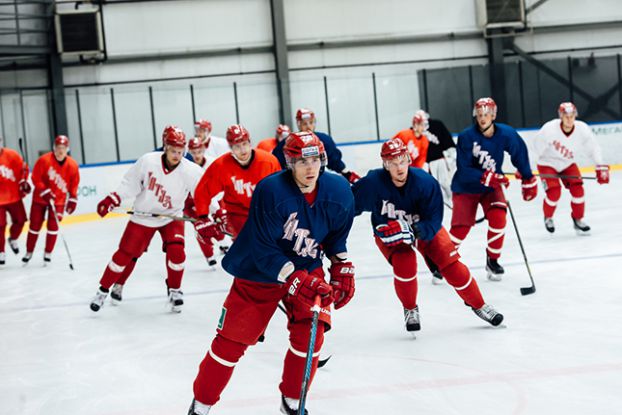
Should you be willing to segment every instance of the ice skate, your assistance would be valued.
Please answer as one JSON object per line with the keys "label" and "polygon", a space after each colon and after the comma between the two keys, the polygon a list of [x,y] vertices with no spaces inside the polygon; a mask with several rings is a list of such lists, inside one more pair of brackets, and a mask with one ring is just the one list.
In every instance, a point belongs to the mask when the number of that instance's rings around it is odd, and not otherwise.
{"label": "ice skate", "polygon": [[418,307],[417,305],[414,309],[404,309],[404,317],[406,330],[409,332],[418,331],[420,330],[420,317]]}
{"label": "ice skate", "polygon": [[51,262],[51,253],[45,252],[43,258],[44,262],[44,266],[46,266],[50,264]]}
{"label": "ice skate", "polygon": [[494,326],[500,325],[504,318],[504,316],[496,311],[493,307],[485,303],[480,309],[473,309],[474,313],[479,317]]}
{"label": "ice skate", "polygon": [[219,249],[222,255],[226,254],[228,252],[229,248],[229,246],[219,246]]}
{"label": "ice skate", "polygon": [[0,265],[5,265],[6,258],[5,257],[5,252],[0,252]]}
{"label": "ice skate", "polygon": [[548,232],[553,233],[555,232],[555,228],[554,223],[552,218],[549,218],[545,217],[544,219],[544,223],[545,227]]}
{"label": "ice skate", "polygon": [[501,281],[504,273],[504,268],[499,264],[497,259],[493,259],[489,257],[487,257],[486,265],[487,277],[490,281]]}
{"label": "ice skate", "polygon": [[215,271],[216,269],[217,261],[215,257],[216,256],[212,256],[208,258],[206,258],[208,265],[208,270],[211,271]]}
{"label": "ice skate", "polygon": [[181,312],[181,306],[184,304],[183,299],[183,293],[180,289],[176,289],[168,288],[168,297],[172,312],[179,313]]}
{"label": "ice skate", "polygon": [[26,266],[28,264],[32,257],[32,252],[27,252],[22,259],[23,265],[24,266]]}
{"label": "ice skate", "polygon": [[437,270],[432,273],[432,284],[435,285],[441,285],[443,282],[443,277],[439,271]]}
{"label": "ice skate", "polygon": [[210,411],[211,405],[206,405],[196,401],[197,400],[193,399],[188,412],[188,415],[208,415],[209,411]]}
{"label": "ice skate", "polygon": [[111,288],[110,292],[111,302],[112,305],[117,305],[122,301],[122,297],[123,285],[121,284],[116,284],[115,282]]}
{"label": "ice skate", "polygon": [[108,292],[104,292],[100,286],[95,296],[91,302],[90,305],[91,310],[95,312],[99,311],[102,306],[103,308],[104,302],[108,294]]}
{"label": "ice skate", "polygon": [[17,240],[9,238],[8,239],[8,243],[10,247],[14,254],[19,254],[19,248]]}
{"label": "ice skate", "polygon": [[573,222],[574,228],[578,236],[579,235],[589,235],[590,233],[591,228],[582,220],[584,219],[574,219],[573,217]]}
{"label": "ice skate", "polygon": [[[293,399],[282,396],[280,412],[286,415],[298,415],[299,399]],[[308,412],[305,408],[304,415],[308,415]]]}

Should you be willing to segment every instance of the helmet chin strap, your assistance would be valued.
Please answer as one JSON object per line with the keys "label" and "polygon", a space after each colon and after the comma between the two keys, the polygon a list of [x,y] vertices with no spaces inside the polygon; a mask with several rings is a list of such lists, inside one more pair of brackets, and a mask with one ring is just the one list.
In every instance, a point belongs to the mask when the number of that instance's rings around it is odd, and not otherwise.
{"label": "helmet chin strap", "polygon": [[483,129],[480,128],[480,131],[482,134],[489,130],[494,124],[494,122],[493,120],[490,124]]}

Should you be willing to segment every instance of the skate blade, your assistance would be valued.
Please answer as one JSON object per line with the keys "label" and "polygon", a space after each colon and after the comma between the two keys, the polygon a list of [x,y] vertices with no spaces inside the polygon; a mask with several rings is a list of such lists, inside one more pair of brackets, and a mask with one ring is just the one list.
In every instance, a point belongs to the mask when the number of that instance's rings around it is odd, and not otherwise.
{"label": "skate blade", "polygon": [[495,274],[488,272],[487,275],[487,279],[490,281],[497,282],[502,281],[502,275],[504,274]]}
{"label": "skate blade", "polygon": [[575,230],[576,234],[579,236],[589,236],[591,235],[591,231],[583,231],[576,229]]}

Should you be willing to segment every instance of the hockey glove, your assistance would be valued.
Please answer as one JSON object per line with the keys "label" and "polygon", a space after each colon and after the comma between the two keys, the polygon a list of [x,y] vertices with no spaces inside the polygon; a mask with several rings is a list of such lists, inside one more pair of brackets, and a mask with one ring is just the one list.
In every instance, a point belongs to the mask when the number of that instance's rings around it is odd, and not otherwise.
{"label": "hockey glove", "polygon": [[77,198],[75,197],[70,197],[65,208],[65,212],[70,215],[74,212],[77,206]]}
{"label": "hockey glove", "polygon": [[29,194],[30,193],[32,189],[31,186],[26,180],[22,179],[19,184],[19,190],[21,198],[22,198]]}
{"label": "hockey glove", "polygon": [[49,189],[45,189],[40,192],[39,195],[44,201],[47,205],[48,204],[55,199],[55,194],[48,188]]}
{"label": "hockey glove", "polygon": [[415,241],[415,236],[413,230],[405,220],[399,219],[397,220],[389,220],[387,224],[378,225],[375,230],[375,233],[387,247],[396,246],[402,243],[411,244]]}
{"label": "hockey glove", "polygon": [[495,188],[499,188],[502,186],[509,187],[509,179],[505,175],[497,173],[491,170],[486,170],[482,175],[480,181],[483,185],[488,187]]}
{"label": "hockey glove", "polygon": [[97,212],[101,218],[105,217],[112,209],[120,206],[121,200],[117,193],[111,193],[98,203],[97,208]]}
{"label": "hockey glove", "polygon": [[610,175],[609,172],[610,168],[609,165],[597,165],[596,168],[596,175],[597,183],[600,184],[605,184],[609,183],[610,179]]}
{"label": "hockey glove", "polygon": [[224,233],[223,233],[220,225],[214,222],[210,221],[206,218],[197,220],[194,224],[195,229],[201,238],[202,238],[206,241],[210,241],[212,237],[213,238],[220,242],[224,237]]}
{"label": "hockey glove", "polygon": [[314,274],[310,274],[305,270],[295,270],[288,278],[286,283],[288,292],[295,300],[310,308],[314,306],[316,296],[320,296],[320,303],[321,307],[327,307],[333,302],[331,285],[327,284],[324,279]]}
{"label": "hockey glove", "polygon": [[221,208],[216,211],[213,215],[215,221],[220,227],[221,232],[224,234],[230,235],[232,234],[229,229],[227,210],[223,208]]}
{"label": "hockey glove", "polygon": [[348,181],[350,184],[354,184],[355,183],[361,178],[356,172],[350,171],[345,171],[345,170],[340,173],[348,180]]}
{"label": "hockey glove", "polygon": [[354,294],[355,288],[354,273],[355,269],[352,262],[336,262],[331,265],[329,269],[330,279],[330,284],[333,288],[334,309],[338,309],[344,306],[350,301]]}
{"label": "hockey glove", "polygon": [[529,179],[522,179],[521,190],[522,188],[522,194],[523,200],[528,201],[532,200],[536,198],[538,189],[537,184],[537,180],[535,176],[533,176]]}

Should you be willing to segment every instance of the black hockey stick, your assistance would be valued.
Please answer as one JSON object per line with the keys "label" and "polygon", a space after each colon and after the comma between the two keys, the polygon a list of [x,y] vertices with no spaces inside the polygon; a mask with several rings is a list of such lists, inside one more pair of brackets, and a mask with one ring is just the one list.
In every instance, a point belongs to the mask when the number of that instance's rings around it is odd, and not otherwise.
{"label": "black hockey stick", "polygon": [[63,234],[61,233],[60,226],[60,221],[59,221],[56,209],[53,203],[53,201],[50,201],[50,205],[52,213],[55,217],[58,223],[58,233],[62,241],[66,251],[69,261],[69,266],[72,271],[74,270],[73,262],[72,259],[67,242],[66,241]]}
{"label": "black hockey stick", "polygon": [[[522,241],[513,212],[510,202],[506,198],[506,203],[510,214],[513,225],[521,250],[528,273],[529,277],[531,281],[531,286],[527,287],[521,287],[520,291],[523,296],[528,295],[535,293],[536,289],[535,284],[528,261]],[[505,197],[505,192],[503,191],[503,187],[501,187],[503,192]]]}
{"label": "black hockey stick", "polygon": [[538,176],[542,178],[557,178],[561,179],[580,180],[597,180],[597,177],[587,176],[562,175],[552,174],[535,174],[533,175]]}
{"label": "black hockey stick", "polygon": [[[475,222],[477,224],[481,223],[486,219],[484,215],[483,217],[476,219]],[[453,207],[447,203],[448,202],[443,201],[444,205],[451,210],[453,210]]]}
{"label": "black hockey stick", "polygon": [[315,302],[311,310],[313,314],[309,340],[308,345],[305,366],[305,370],[301,388],[300,403],[299,401],[298,415],[305,415],[305,406],[308,389],[308,384],[310,380],[314,350],[320,310],[320,300],[319,295],[315,298]]}
{"label": "black hockey stick", "polygon": [[[318,366],[316,367],[320,368],[324,367],[328,361],[329,361],[332,356],[333,355],[329,355],[328,357],[324,359],[320,358],[318,361]],[[287,311],[284,306],[280,303],[279,302],[278,307],[281,311],[287,315]]]}

